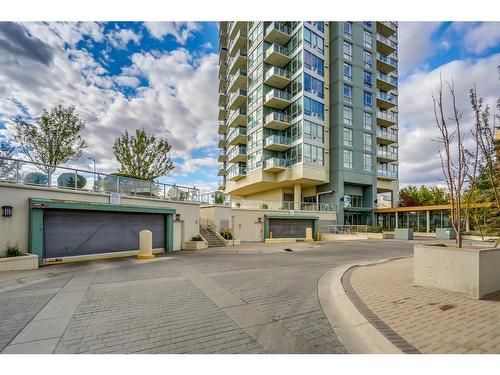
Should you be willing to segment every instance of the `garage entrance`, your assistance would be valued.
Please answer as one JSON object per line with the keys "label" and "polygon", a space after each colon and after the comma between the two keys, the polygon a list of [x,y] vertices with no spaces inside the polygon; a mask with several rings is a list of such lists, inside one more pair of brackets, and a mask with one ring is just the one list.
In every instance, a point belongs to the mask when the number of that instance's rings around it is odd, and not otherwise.
{"label": "garage entrance", "polygon": [[40,263],[46,263],[68,259],[72,257],[84,257],[102,255],[109,257],[111,253],[121,253],[129,251],[135,251],[139,249],[139,231],[146,229],[153,233],[153,249],[164,249],[168,252],[173,252],[173,218],[176,210],[169,208],[165,208],[119,204],[95,203],[31,198],[30,203],[30,235],[29,242],[30,252],[39,256]]}
{"label": "garage entrance", "polygon": [[153,248],[164,248],[165,226],[164,216],[157,214],[92,211],[64,210],[44,210],[44,258],[59,258],[64,257],[138,250],[139,246],[139,232],[146,229],[151,231],[153,235]]}
{"label": "garage entrance", "polygon": [[313,234],[313,238],[316,238],[318,223],[318,217],[292,216],[264,216],[265,234],[265,238],[306,238],[306,228],[312,228]]}

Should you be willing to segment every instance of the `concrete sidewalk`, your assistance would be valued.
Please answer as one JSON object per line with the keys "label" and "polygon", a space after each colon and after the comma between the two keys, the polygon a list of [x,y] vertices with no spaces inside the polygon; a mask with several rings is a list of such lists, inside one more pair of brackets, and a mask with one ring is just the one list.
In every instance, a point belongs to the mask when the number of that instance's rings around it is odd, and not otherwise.
{"label": "concrete sidewalk", "polygon": [[484,300],[478,301],[459,294],[436,289],[431,289],[413,286],[413,258],[407,258],[374,265],[353,268],[343,277],[344,286],[353,303],[368,320],[397,347],[404,351],[413,348],[423,353],[500,353],[500,295]]}

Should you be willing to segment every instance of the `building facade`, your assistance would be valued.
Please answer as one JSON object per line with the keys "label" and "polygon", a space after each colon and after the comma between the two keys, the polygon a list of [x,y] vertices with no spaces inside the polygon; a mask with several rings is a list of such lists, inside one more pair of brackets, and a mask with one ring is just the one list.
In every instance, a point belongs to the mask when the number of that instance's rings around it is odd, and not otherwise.
{"label": "building facade", "polygon": [[397,24],[392,22],[245,22],[220,22],[219,115],[218,119],[220,176],[219,188],[235,199],[264,200],[280,202],[294,210],[311,203],[320,211],[337,211],[338,224],[375,224],[374,209],[377,205],[377,194],[385,193],[391,196],[390,200],[395,204],[398,190],[397,79]]}

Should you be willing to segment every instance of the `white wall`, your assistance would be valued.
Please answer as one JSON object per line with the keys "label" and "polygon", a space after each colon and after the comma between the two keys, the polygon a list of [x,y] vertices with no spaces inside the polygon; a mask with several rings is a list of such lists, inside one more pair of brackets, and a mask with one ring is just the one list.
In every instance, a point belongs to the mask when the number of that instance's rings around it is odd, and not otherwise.
{"label": "white wall", "polygon": [[[109,203],[109,196],[103,193],[66,191],[65,190],[5,183],[0,183],[0,207],[6,205],[13,206],[13,217],[2,217],[0,214],[0,248],[2,252],[8,240],[12,243],[19,242],[20,247],[23,251],[27,251],[28,247],[29,215],[29,198],[50,199],[55,199],[96,203]],[[178,202],[157,199],[128,197],[122,197],[121,204],[152,207],[173,208],[180,216],[180,220],[184,222],[184,235],[181,239],[182,244],[199,233],[199,205],[194,203]],[[181,226],[174,224],[174,229],[180,230]]]}

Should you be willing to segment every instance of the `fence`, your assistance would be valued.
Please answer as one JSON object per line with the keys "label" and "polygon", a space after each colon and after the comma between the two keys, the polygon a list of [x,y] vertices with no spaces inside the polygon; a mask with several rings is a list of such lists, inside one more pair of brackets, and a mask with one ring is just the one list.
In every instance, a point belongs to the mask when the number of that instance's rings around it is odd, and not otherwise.
{"label": "fence", "polygon": [[335,234],[350,235],[355,235],[359,233],[367,233],[367,225],[330,225],[325,229],[327,229],[327,233]]}
{"label": "fence", "polygon": [[0,182],[6,182],[27,185],[42,186],[51,188],[81,191],[88,191],[106,193],[118,193],[125,196],[144,197],[178,201],[200,202],[199,189],[179,185],[162,183],[155,181],[149,181],[71,168],[55,166],[23,160],[0,157]]}

